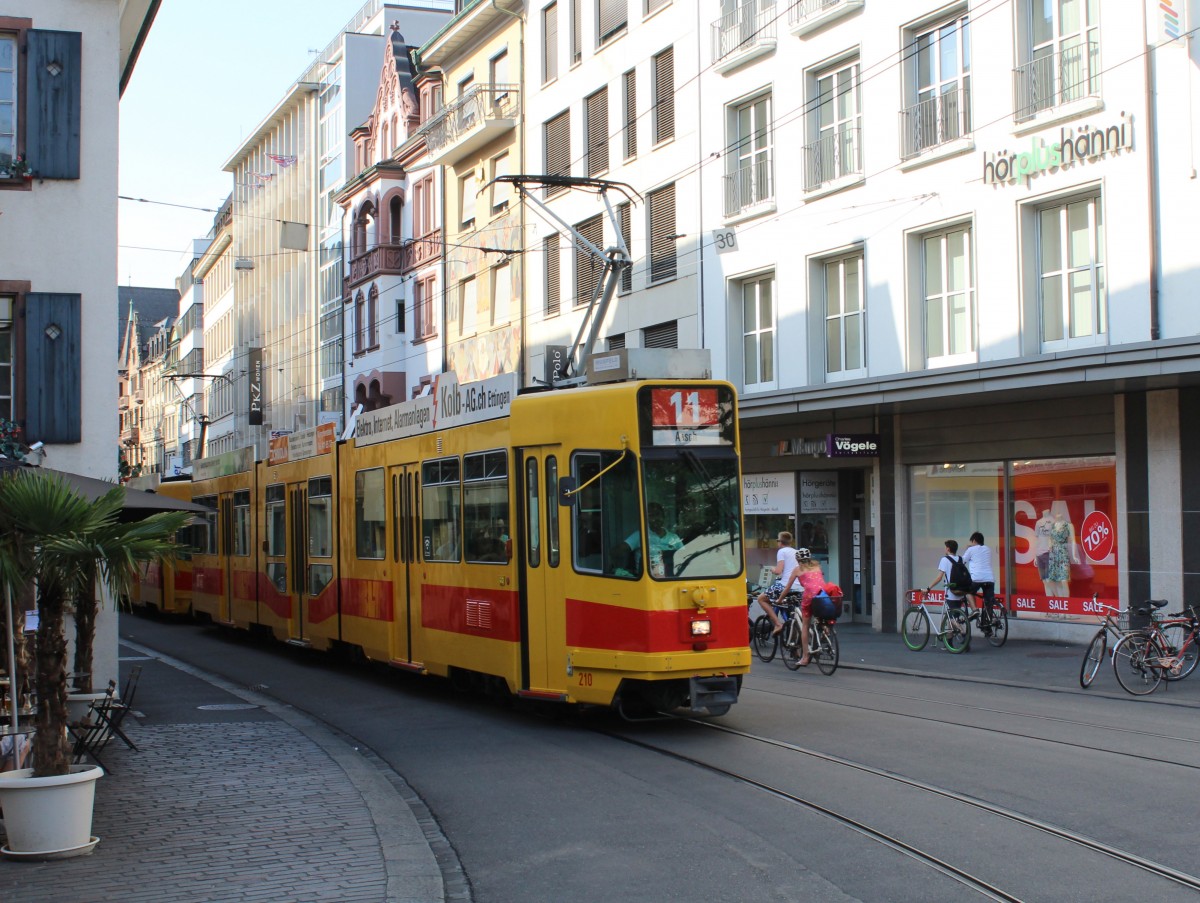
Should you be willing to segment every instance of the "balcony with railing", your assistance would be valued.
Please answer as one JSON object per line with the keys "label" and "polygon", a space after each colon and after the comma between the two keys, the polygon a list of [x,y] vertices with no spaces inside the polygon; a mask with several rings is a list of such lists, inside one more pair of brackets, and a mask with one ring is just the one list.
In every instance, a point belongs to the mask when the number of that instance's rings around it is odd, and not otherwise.
{"label": "balcony with railing", "polygon": [[931,149],[970,135],[972,131],[969,87],[964,84],[961,93],[958,86],[928,98],[900,111],[899,117],[902,160],[909,160],[919,156]]}
{"label": "balcony with railing", "polygon": [[402,246],[401,270],[402,274],[406,274],[412,270],[428,264],[441,256],[443,247],[441,230],[439,229],[422,237],[405,241]]}
{"label": "balcony with railing", "polygon": [[745,0],[738,8],[717,20],[712,24],[714,69],[722,75],[775,50],[777,43],[777,32],[776,23],[778,16],[775,0]]}
{"label": "balcony with railing", "polygon": [[862,149],[862,128],[839,128],[804,147],[805,171],[805,190],[810,192],[843,180],[849,180],[863,174]]}
{"label": "balcony with railing", "polygon": [[733,172],[724,176],[725,217],[729,218],[752,213],[757,210],[765,213],[767,208],[773,208],[774,196],[773,171],[773,156],[770,150],[756,155],[753,159],[741,161],[741,165]]}
{"label": "balcony with railing", "polygon": [[788,12],[789,26],[791,33],[798,36],[805,35],[822,27],[834,20],[850,14],[862,8],[866,0],[791,0]]}
{"label": "balcony with railing", "polygon": [[352,258],[350,262],[349,274],[345,279],[346,294],[348,295],[351,289],[368,280],[380,275],[401,275],[401,266],[403,255],[403,244],[379,244]]}
{"label": "balcony with railing", "polygon": [[1067,47],[1057,52],[1046,52],[1014,70],[1014,110],[1017,123],[1033,119],[1041,112],[1072,103],[1100,96],[1100,64],[1099,41],[1086,41]]}
{"label": "balcony with railing", "polygon": [[432,164],[451,165],[506,131],[516,129],[520,114],[520,98],[518,85],[477,85],[470,88],[422,127],[418,133],[424,136]]}

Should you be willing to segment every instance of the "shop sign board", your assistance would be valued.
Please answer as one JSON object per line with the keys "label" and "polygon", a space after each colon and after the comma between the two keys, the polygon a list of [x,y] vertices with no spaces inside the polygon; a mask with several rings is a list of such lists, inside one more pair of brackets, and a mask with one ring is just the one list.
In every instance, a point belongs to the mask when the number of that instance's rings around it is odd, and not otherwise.
{"label": "shop sign board", "polygon": [[800,472],[800,514],[838,514],[838,474],[834,472]]}
{"label": "shop sign board", "polygon": [[878,434],[829,434],[826,438],[826,453],[828,457],[879,457],[880,442]]}
{"label": "shop sign board", "polygon": [[744,514],[749,515],[768,515],[773,514],[794,515],[796,511],[795,472],[778,472],[780,473],[743,474]]}
{"label": "shop sign board", "polygon": [[200,481],[249,471],[253,465],[253,446],[248,446],[217,455],[195,460],[192,466],[192,481]]}

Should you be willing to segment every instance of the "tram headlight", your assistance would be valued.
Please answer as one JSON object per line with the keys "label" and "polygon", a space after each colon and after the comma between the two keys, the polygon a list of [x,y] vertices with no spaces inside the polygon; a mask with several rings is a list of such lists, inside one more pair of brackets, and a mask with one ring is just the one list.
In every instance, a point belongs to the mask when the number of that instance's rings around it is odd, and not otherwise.
{"label": "tram headlight", "polygon": [[711,619],[706,618],[702,619],[695,619],[690,622],[690,626],[691,636],[695,638],[710,636],[712,631],[712,624]]}

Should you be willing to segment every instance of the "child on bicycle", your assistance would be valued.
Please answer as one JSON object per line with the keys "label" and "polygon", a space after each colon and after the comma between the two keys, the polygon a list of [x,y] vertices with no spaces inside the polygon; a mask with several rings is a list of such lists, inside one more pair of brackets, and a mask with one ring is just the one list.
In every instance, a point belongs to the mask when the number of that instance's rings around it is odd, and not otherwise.
{"label": "child on bicycle", "polygon": [[809,647],[809,637],[813,598],[825,592],[825,579],[819,563],[813,558],[810,550],[806,548],[798,548],[795,553],[796,565],[783,589],[784,594],[789,591],[794,583],[798,584],[803,592],[800,608],[802,631],[801,640],[803,653],[798,666],[807,666],[810,660]]}
{"label": "child on bicycle", "polygon": [[938,576],[926,589],[927,594],[944,581],[946,585],[945,595],[946,605],[956,607],[965,597],[964,593],[955,592],[951,587],[952,564],[960,560],[957,555],[958,549],[958,542],[953,539],[947,539],[944,545],[945,553],[938,562]]}

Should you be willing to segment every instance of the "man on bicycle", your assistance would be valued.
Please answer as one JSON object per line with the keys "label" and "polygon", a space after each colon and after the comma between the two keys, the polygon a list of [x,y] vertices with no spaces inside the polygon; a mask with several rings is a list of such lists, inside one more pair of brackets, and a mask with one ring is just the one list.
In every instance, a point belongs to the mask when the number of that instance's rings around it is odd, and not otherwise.
{"label": "man on bicycle", "polygon": [[945,596],[947,606],[959,607],[958,603],[964,599],[964,595],[956,592],[950,588],[952,563],[957,561],[958,543],[953,539],[947,539],[944,545],[945,553],[938,562],[938,577],[926,589],[927,594],[944,581],[946,585]]}
{"label": "man on bicycle", "polygon": [[980,621],[980,626],[985,636],[991,634],[993,619],[994,595],[995,579],[992,566],[992,552],[984,543],[984,535],[978,530],[970,535],[970,546],[964,551],[963,558],[970,572],[972,580],[971,594],[983,593],[984,614]]}
{"label": "man on bicycle", "polygon": [[792,533],[782,530],[777,537],[778,546],[776,563],[773,568],[776,579],[772,585],[758,596],[758,604],[771,620],[773,627],[773,635],[781,632],[783,624],[775,612],[773,603],[780,597],[785,583],[796,565]]}

